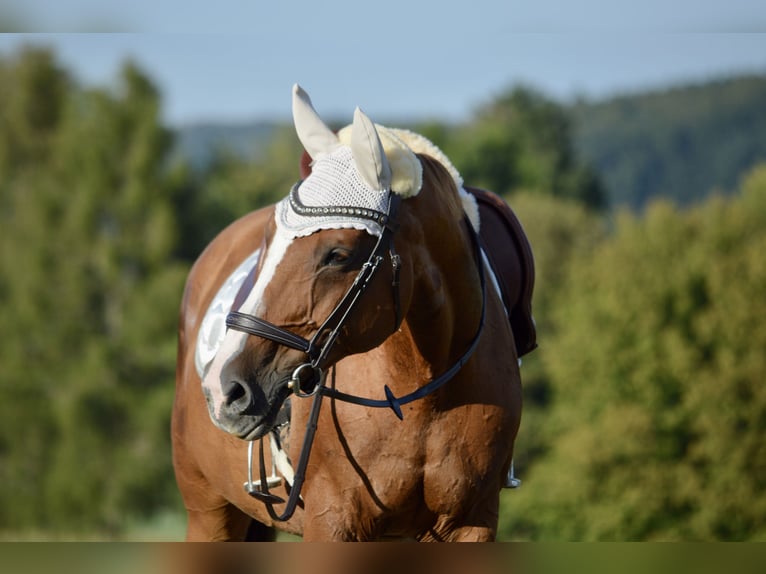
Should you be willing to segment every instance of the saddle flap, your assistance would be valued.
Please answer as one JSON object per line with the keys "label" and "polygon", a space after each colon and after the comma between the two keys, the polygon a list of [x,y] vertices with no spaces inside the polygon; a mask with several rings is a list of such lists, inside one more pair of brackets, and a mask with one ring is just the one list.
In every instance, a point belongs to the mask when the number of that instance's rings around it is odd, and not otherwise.
{"label": "saddle flap", "polygon": [[508,313],[518,356],[522,356],[537,348],[536,330],[531,307],[535,276],[534,260],[530,244],[519,220],[509,205],[494,193],[482,189],[465,186],[465,189],[474,196],[478,204],[481,224],[480,229],[480,236],[488,258],[499,283],[504,304]]}

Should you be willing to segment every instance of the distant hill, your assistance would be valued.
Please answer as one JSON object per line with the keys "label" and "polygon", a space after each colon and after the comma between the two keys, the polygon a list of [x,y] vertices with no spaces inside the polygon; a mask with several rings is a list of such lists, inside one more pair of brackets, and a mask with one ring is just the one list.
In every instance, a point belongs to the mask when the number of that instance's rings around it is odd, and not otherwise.
{"label": "distant hill", "polygon": [[[610,98],[602,101],[582,101],[565,107],[573,121],[573,144],[577,153],[594,167],[604,183],[612,206],[626,206],[639,209],[651,198],[661,196],[670,198],[683,205],[695,202],[713,191],[727,192],[736,189],[741,175],[758,162],[766,162],[766,74],[754,76],[746,76]],[[260,158],[280,123],[254,122],[242,125],[209,123],[181,127],[177,132],[176,153],[188,159],[196,169],[206,169],[218,151],[225,150],[245,160]]]}
{"label": "distant hill", "polygon": [[604,182],[612,206],[623,205],[640,208],[652,197],[665,196],[683,204],[692,203],[714,191],[729,192],[737,188],[740,176],[756,163],[766,161],[766,75],[735,78],[664,90],[612,98],[598,103],[580,103],[571,107],[574,129],[574,145],[583,158],[594,166]]}
{"label": "distant hill", "polygon": [[197,170],[203,170],[207,168],[219,153],[227,153],[244,160],[255,160],[261,158],[279,124],[271,122],[253,122],[240,124],[208,122],[184,126],[176,131],[176,138],[174,156],[183,158],[187,161]]}

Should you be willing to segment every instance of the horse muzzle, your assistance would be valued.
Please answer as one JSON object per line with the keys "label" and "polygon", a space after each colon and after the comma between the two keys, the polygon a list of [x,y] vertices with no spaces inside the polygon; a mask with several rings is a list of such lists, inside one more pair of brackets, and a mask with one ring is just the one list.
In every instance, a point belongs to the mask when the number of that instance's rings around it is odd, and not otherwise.
{"label": "horse muzzle", "polygon": [[272,385],[266,386],[253,382],[230,379],[221,384],[222,398],[217,406],[211,398],[210,393],[206,392],[209,412],[213,423],[219,428],[239,438],[247,440],[255,440],[265,435],[275,426],[277,415],[285,400],[290,394],[287,381],[283,380]]}

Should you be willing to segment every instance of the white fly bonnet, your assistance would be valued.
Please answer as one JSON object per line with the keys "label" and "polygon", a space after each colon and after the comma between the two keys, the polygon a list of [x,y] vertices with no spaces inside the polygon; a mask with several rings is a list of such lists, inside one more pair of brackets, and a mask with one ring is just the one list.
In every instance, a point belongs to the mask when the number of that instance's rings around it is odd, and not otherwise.
{"label": "white fly bonnet", "polygon": [[[293,89],[293,115],[297,134],[305,149],[313,159],[311,175],[293,193],[278,203],[276,209],[276,219],[278,230],[292,238],[306,236],[323,229],[338,229],[349,228],[362,230],[379,237],[382,226],[370,218],[369,212],[386,213],[389,190],[406,198],[417,195],[422,187],[422,166],[415,153],[425,153],[440,162],[450,173],[462,198],[464,206],[474,226],[478,229],[478,211],[473,197],[464,191],[462,179],[452,164],[438,148],[424,137],[406,130],[392,129],[373,123],[357,108],[354,115],[354,123],[335,134],[325,125],[312,106],[310,97],[296,84]],[[307,208],[316,208],[312,215],[303,215],[297,212],[291,203],[296,197]],[[349,208],[340,212],[328,213],[327,206]]]}
{"label": "white fly bonnet", "polygon": [[[377,237],[382,233],[382,226],[372,219],[373,215],[379,213],[386,213],[388,201],[388,189],[374,189],[363,178],[355,166],[351,150],[348,146],[340,146],[328,155],[324,155],[313,164],[311,175],[292,191],[290,195],[279,202],[276,207],[276,222],[279,229],[291,237],[302,237],[323,229],[340,229],[349,228],[363,230]],[[315,212],[310,215],[300,215],[292,205],[293,193],[303,205]],[[329,206],[342,208],[330,210]]]}

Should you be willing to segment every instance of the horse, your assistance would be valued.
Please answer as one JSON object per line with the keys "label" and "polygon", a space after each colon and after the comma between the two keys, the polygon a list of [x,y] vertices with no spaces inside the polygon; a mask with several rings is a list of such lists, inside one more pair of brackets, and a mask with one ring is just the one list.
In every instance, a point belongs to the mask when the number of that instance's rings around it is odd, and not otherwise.
{"label": "horse", "polygon": [[[443,152],[421,135],[375,124],[357,107],[352,124],[335,133],[321,120],[305,90],[293,87],[293,114],[296,132],[311,161],[301,171],[304,176],[280,202],[245,215],[224,229],[205,249],[189,272],[181,306],[175,395],[171,427],[174,471],[187,513],[187,540],[273,540],[278,529],[310,541],[357,541],[401,538],[428,541],[493,541],[496,535],[500,492],[507,485],[521,414],[521,383],[518,357],[535,346],[529,333],[515,333],[510,318],[531,295],[531,282],[516,275],[506,303],[476,229],[482,226],[479,205]],[[521,269],[515,249],[504,247]]]}

